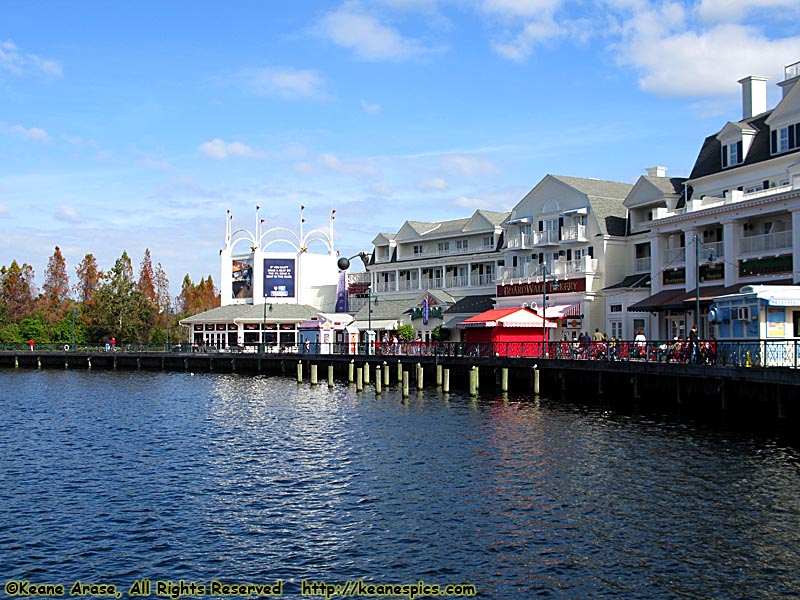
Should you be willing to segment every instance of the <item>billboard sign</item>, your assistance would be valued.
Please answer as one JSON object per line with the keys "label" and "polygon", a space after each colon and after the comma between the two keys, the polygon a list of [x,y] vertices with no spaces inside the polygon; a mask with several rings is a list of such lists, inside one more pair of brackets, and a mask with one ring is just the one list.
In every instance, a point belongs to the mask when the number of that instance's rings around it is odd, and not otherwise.
{"label": "billboard sign", "polygon": [[252,254],[243,256],[233,257],[232,262],[232,297],[238,299],[253,298],[252,283],[253,265],[252,258]]}
{"label": "billboard sign", "polygon": [[295,258],[266,258],[264,261],[264,296],[270,298],[295,298]]}

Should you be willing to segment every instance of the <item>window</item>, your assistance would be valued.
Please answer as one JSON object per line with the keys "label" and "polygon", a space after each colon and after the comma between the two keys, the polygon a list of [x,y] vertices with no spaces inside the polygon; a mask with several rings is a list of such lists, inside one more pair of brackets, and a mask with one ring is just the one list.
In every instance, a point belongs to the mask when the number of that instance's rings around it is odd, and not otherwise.
{"label": "window", "polygon": [[622,321],[610,321],[611,331],[611,337],[616,338],[622,338]]}
{"label": "window", "polygon": [[445,253],[449,252],[450,244],[449,246],[449,241],[445,241],[447,242],[439,242],[438,245],[438,252],[441,253]]}
{"label": "window", "polygon": [[418,256],[423,254],[424,253],[424,249],[423,245],[414,245],[413,248],[413,252],[414,256]]}
{"label": "window", "polygon": [[748,194],[756,192],[761,191],[764,189],[762,184],[758,184],[754,186],[745,187],[744,191],[747,195]]}
{"label": "window", "polygon": [[483,236],[482,239],[482,246],[485,248],[492,248],[493,250],[495,243],[493,234],[489,236]]}
{"label": "window", "polygon": [[725,168],[730,166],[734,166],[744,161],[743,150],[743,141],[739,141],[731,144],[722,145],[722,167]]}
{"label": "window", "polygon": [[622,305],[620,304],[612,304],[614,305],[610,305],[610,312],[613,313],[618,313],[622,312]]}
{"label": "window", "polygon": [[798,123],[772,130],[771,135],[771,153],[776,154],[788,151],[797,148],[800,144],[800,123]]}
{"label": "window", "polygon": [[462,240],[456,240],[456,250],[461,252],[468,251],[468,241],[469,240],[466,239]]}

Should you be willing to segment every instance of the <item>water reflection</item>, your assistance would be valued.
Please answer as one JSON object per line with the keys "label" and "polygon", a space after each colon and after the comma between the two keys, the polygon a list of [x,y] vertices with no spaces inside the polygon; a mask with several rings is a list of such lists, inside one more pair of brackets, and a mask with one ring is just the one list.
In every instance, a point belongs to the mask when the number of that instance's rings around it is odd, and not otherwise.
{"label": "water reflection", "polygon": [[675,598],[680,596],[725,598],[800,595],[796,574],[800,563],[800,461],[797,451],[774,439],[761,439],[649,417],[519,397],[483,397],[475,402],[454,392],[447,398],[430,390],[403,401],[392,387],[379,398],[345,385],[309,387],[287,378],[176,374],[0,371],[0,471],[4,484],[0,490],[0,571],[8,578],[47,580],[106,577],[127,585],[135,578],[170,579],[286,580],[290,598],[301,579],[455,582],[475,583],[484,598],[563,597]]}

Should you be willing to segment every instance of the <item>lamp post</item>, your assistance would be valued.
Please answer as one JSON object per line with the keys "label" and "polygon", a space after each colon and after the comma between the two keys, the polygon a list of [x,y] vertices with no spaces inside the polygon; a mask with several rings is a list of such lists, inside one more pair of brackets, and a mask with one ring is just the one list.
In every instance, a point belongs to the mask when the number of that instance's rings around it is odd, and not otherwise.
{"label": "lamp post", "polygon": [[370,337],[375,334],[372,330],[372,303],[373,299],[377,305],[378,301],[378,297],[373,294],[371,288],[367,289],[368,309],[368,328],[366,336],[366,348],[367,354],[372,354],[371,350],[373,346],[374,340]]}
{"label": "lamp post", "polygon": [[165,324],[165,351],[169,351],[170,344],[169,343],[169,324],[170,308],[170,304],[171,303],[167,302],[165,311],[166,315]]}
{"label": "lamp post", "polygon": [[[700,274],[700,249],[701,243],[699,234],[694,234],[695,250],[695,323],[698,328],[698,332],[701,332],[700,321],[700,296],[699,292]],[[706,258],[708,262],[713,262],[715,257],[713,249],[706,249]]]}
{"label": "lamp post", "polygon": [[[545,344],[548,340],[548,334],[545,321],[546,315],[546,307],[547,277],[552,274],[548,272],[548,266],[546,262],[544,262],[539,266],[542,273],[542,327],[543,331],[542,336],[542,340]],[[557,283],[557,278],[553,275],[553,284],[554,290]]]}

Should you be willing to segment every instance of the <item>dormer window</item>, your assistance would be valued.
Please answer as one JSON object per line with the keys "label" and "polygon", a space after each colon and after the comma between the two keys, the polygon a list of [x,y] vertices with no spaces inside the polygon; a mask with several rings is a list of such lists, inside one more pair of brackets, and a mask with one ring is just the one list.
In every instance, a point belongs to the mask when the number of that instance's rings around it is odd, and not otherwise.
{"label": "dormer window", "polygon": [[741,163],[743,160],[743,141],[739,141],[734,143],[722,146],[722,164],[723,168],[734,166]]}
{"label": "dormer window", "polygon": [[776,128],[771,131],[771,154],[779,154],[800,147],[800,123],[796,123],[785,127]]}

